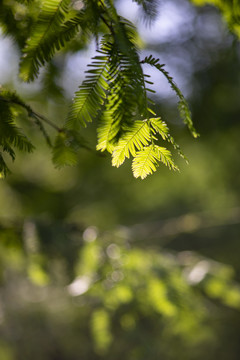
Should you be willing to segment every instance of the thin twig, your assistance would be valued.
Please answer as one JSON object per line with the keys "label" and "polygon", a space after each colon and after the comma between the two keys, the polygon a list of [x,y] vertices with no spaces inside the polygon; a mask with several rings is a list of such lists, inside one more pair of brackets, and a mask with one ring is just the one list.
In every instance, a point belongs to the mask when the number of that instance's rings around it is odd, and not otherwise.
{"label": "thin twig", "polygon": [[60,132],[64,131],[56,125],[51,121],[42,115],[32,110],[27,114],[31,117],[39,119],[38,120],[40,119],[56,130],[56,131]]}
{"label": "thin twig", "polygon": [[25,104],[21,102],[8,99],[5,98],[0,95],[0,100],[5,102],[21,106],[22,107],[26,110],[27,110],[29,118],[30,117],[32,117],[36,119],[44,121],[46,123],[57,131],[60,132],[64,131],[63,130],[53,123],[53,122],[42,115],[32,110],[32,108],[28,105]]}

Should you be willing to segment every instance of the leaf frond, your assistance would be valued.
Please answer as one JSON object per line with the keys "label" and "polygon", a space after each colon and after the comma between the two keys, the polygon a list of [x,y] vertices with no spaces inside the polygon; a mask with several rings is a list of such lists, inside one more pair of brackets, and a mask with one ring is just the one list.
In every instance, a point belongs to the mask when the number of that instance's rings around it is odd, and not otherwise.
{"label": "leaf frond", "polygon": [[78,161],[77,150],[72,147],[71,146],[67,140],[66,134],[65,133],[61,133],[57,135],[52,152],[52,160],[56,167],[58,168],[62,167],[66,165],[76,165]]}
{"label": "leaf frond", "polygon": [[163,121],[159,118],[152,118],[148,120],[151,124],[154,134],[157,133],[158,133],[161,135],[162,139],[168,141],[174,148],[183,159],[188,163],[188,161],[186,157],[181,150],[179,145],[176,143],[175,139],[171,135],[169,131],[169,129],[165,122]]}
{"label": "leaf frond", "polygon": [[147,121],[135,121],[132,127],[127,129],[126,132],[120,139],[117,146],[114,149],[112,156],[112,165],[118,167],[125,161],[125,158],[129,158],[131,153],[132,157],[136,156],[136,151],[141,149],[148,144],[151,139],[150,133],[150,129]]}
{"label": "leaf frond", "polygon": [[24,134],[22,134],[19,128],[15,125],[14,121],[14,117],[11,108],[10,104],[0,95],[0,177],[4,177],[10,172],[8,167],[3,157],[4,153],[9,155],[14,162],[15,158],[15,154],[14,147],[21,151],[32,152],[34,147]]}
{"label": "leaf frond", "polygon": [[20,65],[20,77],[25,81],[31,81],[38,75],[40,67],[42,66],[52,58],[56,51],[61,49],[65,44],[73,38],[80,29],[80,25],[83,20],[83,13],[78,14],[74,11],[69,11],[70,0],[45,0],[42,5],[41,11],[37,22],[32,31],[24,49]]}
{"label": "leaf frond", "polygon": [[178,105],[179,111],[182,118],[184,122],[188,127],[190,131],[195,138],[199,136],[199,135],[196,131],[193,125],[190,109],[184,96],[176,84],[173,79],[169,74],[164,68],[164,65],[159,64],[159,59],[154,58],[151,54],[150,56],[146,57],[145,58],[142,62],[150,65],[154,67],[160,71],[166,78],[171,87],[178,97],[179,100]]}
{"label": "leaf frond", "polygon": [[9,104],[3,101],[0,101],[1,106],[0,107],[0,145],[4,148],[8,150],[6,151],[11,154],[11,151],[9,152],[9,146],[12,146],[17,148],[22,151],[24,151],[31,152],[34,148],[33,146],[24,134],[21,133],[14,123],[14,118],[11,111]]}
{"label": "leaf frond", "polygon": [[161,136],[163,140],[166,140],[168,138],[169,134],[169,130],[165,122],[160,119],[162,118],[159,117],[157,118],[150,118],[149,121],[152,127],[154,134],[157,133]]}
{"label": "leaf frond", "polygon": [[96,148],[98,151],[102,151],[102,152],[106,150],[110,153],[112,153],[113,152],[117,137],[120,130],[120,127],[118,122],[114,122],[110,112],[105,111],[102,115],[101,117],[101,121],[97,129],[98,141]]}
{"label": "leaf frond", "polygon": [[[29,117],[31,117],[42,133],[48,145],[51,147],[51,141],[49,136],[43,124],[40,120],[39,115],[36,114],[29,105],[24,102],[16,93],[2,88],[0,91],[0,101],[1,101],[6,105],[8,105],[7,110],[8,108],[7,116],[8,118],[13,120],[14,117],[12,116],[11,109],[12,106],[18,105],[27,111]],[[3,108],[6,112],[6,108],[7,107]],[[6,118],[6,113],[5,116]]]}
{"label": "leaf frond", "polygon": [[169,167],[169,169],[178,170],[178,168],[175,164],[172,158],[170,151],[163,147],[153,144],[151,144],[138,152],[133,160],[132,165],[132,169],[134,177],[144,179],[150,174],[156,171],[159,164],[157,163],[161,162],[165,165]]}
{"label": "leaf frond", "polygon": [[141,8],[143,15],[143,19],[147,22],[151,21],[150,22],[156,18],[157,14],[157,8],[159,4],[157,0],[133,0],[133,2],[135,2],[142,7]]}
{"label": "leaf frond", "polygon": [[57,168],[62,167],[66,165],[76,165],[78,161],[78,152],[79,148],[84,148],[88,150],[91,150],[87,145],[85,140],[77,133],[75,131],[67,130],[63,130],[59,132],[55,139],[54,145],[52,149],[52,158],[53,162]]}
{"label": "leaf frond", "polygon": [[72,103],[70,109],[66,124],[66,127],[70,129],[77,128],[81,125],[85,127],[87,122],[91,122],[96,117],[98,112],[101,108],[104,102],[106,96],[106,92],[109,86],[108,81],[108,58],[107,54],[103,54],[93,58],[90,68],[87,72],[86,81],[85,79],[77,92],[76,92]]}

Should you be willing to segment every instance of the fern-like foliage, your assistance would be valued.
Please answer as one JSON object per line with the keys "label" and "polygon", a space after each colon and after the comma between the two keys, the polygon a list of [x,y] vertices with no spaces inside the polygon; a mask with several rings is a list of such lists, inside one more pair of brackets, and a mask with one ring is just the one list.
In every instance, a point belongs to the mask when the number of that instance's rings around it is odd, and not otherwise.
{"label": "fern-like foliage", "polygon": [[114,150],[112,157],[112,162],[113,166],[119,167],[125,160],[125,158],[129,158],[131,153],[132,157],[136,156],[136,151],[141,149],[148,144],[151,139],[150,128],[147,121],[135,121],[132,128],[128,129],[123,136],[122,136]]}
{"label": "fern-like foliage", "polygon": [[78,160],[78,152],[80,148],[85,148],[83,149],[91,150],[87,145],[85,139],[78,133],[72,130],[60,130],[57,136],[56,136],[54,145],[52,149],[52,159],[54,164],[58,168],[68,165],[73,165],[77,164]]}
{"label": "fern-like foliage", "polygon": [[59,133],[55,140],[54,146],[53,149],[53,154],[52,159],[56,167],[61,167],[67,165],[74,165],[76,164],[78,160],[77,149],[72,147],[66,133],[62,132],[63,133]]}
{"label": "fern-like foliage", "polygon": [[[132,157],[132,167],[134,176],[142,178],[155,171],[159,163],[163,163],[171,169],[177,170],[170,151],[159,143],[164,141],[178,151],[179,155],[184,157],[175,141],[171,135],[167,126],[155,113],[151,108],[152,102],[149,96],[151,92],[151,82],[148,75],[143,73],[142,64],[148,64],[159,70],[167,79],[171,87],[178,97],[180,114],[195,138],[197,134],[192,123],[190,110],[184,97],[172,78],[160,63],[150,55],[141,61],[139,55],[139,45],[138,33],[134,25],[128,20],[118,15],[113,0],[84,0],[80,2],[75,0],[14,0],[9,3],[5,0],[3,6],[0,2],[0,23],[3,23],[6,33],[13,35],[18,39],[17,34],[21,24],[16,22],[14,14],[15,6],[31,9],[36,5],[36,9],[27,13],[27,32],[31,23],[33,23],[29,36],[22,51],[23,55],[20,64],[20,77],[25,81],[30,81],[37,77],[42,66],[49,62],[49,67],[43,78],[43,83],[47,91],[54,91],[57,96],[61,95],[58,87],[54,86],[54,79],[58,74],[58,70],[54,65],[53,57],[57,51],[73,49],[77,46],[79,51],[93,36],[97,41],[97,54],[93,57],[86,73],[86,77],[75,94],[64,127],[60,129],[56,124],[35,112],[14,93],[1,92],[0,99],[1,132],[0,137],[0,170],[5,174],[7,170],[7,166],[3,159],[2,153],[8,153],[13,160],[15,156],[14,147],[31,152],[32,146],[16,126],[12,110],[12,106],[19,106],[26,110],[27,114],[37,125],[50,146],[52,142],[43,125],[44,121],[58,132],[52,149],[55,166],[71,165],[76,163],[79,147],[87,147],[80,134],[83,128],[93,121],[97,124],[97,150],[111,153],[113,166],[118,167],[123,164],[126,158]],[[132,0],[141,7],[146,17],[150,19],[154,18],[158,4],[157,0]],[[7,26],[7,19],[11,20]],[[17,40],[19,44],[24,40]]]}
{"label": "fern-like foliage", "polygon": [[58,29],[58,28],[65,20],[69,3],[69,0],[47,0],[43,2],[41,12],[37,23],[35,26],[24,50],[24,54],[20,66],[20,75],[24,81],[29,81],[38,75],[39,67],[45,63],[45,61],[49,61],[51,58],[55,49],[50,45],[49,40]]}
{"label": "fern-like foliage", "polygon": [[[116,144],[119,138],[124,134],[126,125],[130,126],[134,118],[134,114],[139,114],[147,111],[143,108],[145,104],[144,100],[144,89],[142,77],[143,78],[142,74],[137,77],[136,70],[133,65],[130,57],[118,52],[117,46],[113,46],[109,54],[109,58],[111,62],[109,66],[108,77],[109,86],[105,106],[100,118],[100,124],[98,130],[98,142],[97,149],[102,151],[106,149],[111,149],[112,146]],[[133,83],[132,79],[136,79]]]}
{"label": "fern-like foliage", "polygon": [[44,117],[34,112],[31,107],[22,100],[16,93],[17,92],[12,92],[5,89],[1,89],[0,94],[0,100],[4,101],[6,104],[7,102],[10,110],[13,106],[23,107],[21,108],[25,109],[30,119],[31,117],[41,132],[47,143],[51,148],[51,145],[52,147],[50,138],[41,120],[45,118]]}
{"label": "fern-like foliage", "polygon": [[158,162],[161,162],[170,168],[174,170],[179,170],[172,159],[171,152],[165,148],[159,146],[155,144],[152,144],[146,147],[145,147],[137,153],[133,161],[132,166],[133,173],[134,177],[144,179],[147,175],[151,174],[157,170]]}
{"label": "fern-like foliage", "polygon": [[36,19],[36,13],[38,12],[39,4],[38,0],[20,1],[16,1],[0,0],[0,21],[1,33],[11,36],[21,49],[23,48],[27,38],[29,37],[29,32],[32,26]]}
{"label": "fern-like foliage", "polygon": [[[142,113],[145,105],[144,79],[136,48],[132,40],[134,29],[128,22],[121,18],[117,18],[116,30],[112,37],[108,35],[104,36],[101,43],[101,48],[98,56],[94,57],[86,76],[86,78],[75,95],[70,111],[67,122],[67,128],[77,128],[78,124],[85,126],[87,122],[90,122],[98,116],[100,123],[98,134],[99,139],[97,149],[102,151],[106,149],[110,151],[114,142],[116,143],[124,125],[132,121],[134,112]],[[125,41],[121,40],[123,37]]]}
{"label": "fern-like foliage", "polygon": [[132,0],[135,2],[139,5],[140,5],[144,16],[144,20],[147,21],[151,21],[155,19],[157,15],[157,8],[159,4],[160,3],[156,0]]}
{"label": "fern-like foliage", "polygon": [[79,32],[82,22],[84,25],[84,11],[78,13],[70,8],[70,0],[44,0],[38,20],[31,33],[23,52],[24,52],[20,65],[20,77],[25,81],[31,81],[38,75],[40,67],[51,60],[56,51],[61,49],[63,47]]}
{"label": "fern-like foliage", "polygon": [[71,104],[69,115],[67,120],[66,127],[70,129],[77,129],[81,123],[85,127],[87,122],[91,122],[97,115],[97,114],[104,102],[106,96],[106,92],[109,86],[108,81],[108,69],[109,57],[107,49],[102,49],[99,53],[99,55],[93,58],[90,68],[87,72],[86,80],[82,84],[79,89],[75,94],[72,105]]}
{"label": "fern-like foliage", "polygon": [[10,155],[11,159],[15,161],[15,148],[21,150],[19,151],[24,151],[31,152],[34,148],[30,141],[29,141],[25,135],[21,133],[20,129],[18,128],[14,122],[14,116],[10,104],[0,95],[0,176],[5,176],[10,171],[4,159],[3,154],[5,153]]}
{"label": "fern-like foliage", "polygon": [[112,162],[113,166],[119,167],[131,154],[133,158],[132,167],[134,177],[140,177],[143,179],[148,175],[155,171],[158,165],[158,162],[161,162],[170,168],[174,170],[178,169],[174,162],[170,151],[156,144],[159,139],[157,135],[160,135],[161,139],[165,140],[170,137],[169,130],[166,124],[159,118],[152,118],[142,121],[135,121],[132,127],[128,128],[113,150],[112,157]]}
{"label": "fern-like foliage", "polygon": [[112,36],[109,40],[110,46],[108,50],[108,80],[109,86],[103,110],[101,114],[98,130],[98,141],[97,150],[112,152],[119,139],[125,132],[125,127],[132,125],[135,115],[147,115],[148,110],[144,76],[140,63],[136,39],[136,29],[129,21],[116,15],[116,13],[111,6],[108,10],[107,15],[113,19],[114,25],[114,30]]}
{"label": "fern-like foliage", "polygon": [[[159,118],[150,118],[150,114],[155,114],[149,106],[150,101],[146,93],[152,90],[147,87],[151,83],[143,72],[141,63],[145,63],[162,68],[158,61],[150,56],[140,63],[137,46],[134,41],[135,37],[135,27],[126,20],[118,16],[110,1],[105,1],[108,5],[105,16],[112,19],[110,27],[111,34],[103,37],[98,56],[94,57],[87,74],[86,78],[75,95],[66,126],[70,129],[77,129],[79,125],[85,126],[93,120],[98,120],[98,139],[97,150],[102,151],[106,150],[112,154],[112,165],[118,167],[123,164],[126,158],[133,157],[134,176],[144,178],[156,169],[158,162],[162,162],[171,169],[178,169],[172,159],[170,151],[156,144],[160,139],[167,141],[183,156],[178,146],[169,132],[167,125]],[[191,121],[190,112],[184,97],[167,72],[163,70],[170,84],[180,98],[179,102],[183,105],[189,126]],[[136,116],[145,118],[142,120],[135,120]],[[146,163],[143,160],[147,155],[150,150]],[[141,171],[135,169],[141,167]]]}
{"label": "fern-like foliage", "polygon": [[164,68],[164,65],[159,63],[159,59],[154,58],[151,54],[150,56],[146,57],[145,58],[142,62],[150,65],[154,67],[162,73],[166,78],[171,87],[176,94],[179,100],[178,105],[180,114],[184,122],[188,127],[194,137],[198,137],[199,135],[194,128],[189,107],[186,100],[184,96],[176,84],[173,79],[169,74]]}

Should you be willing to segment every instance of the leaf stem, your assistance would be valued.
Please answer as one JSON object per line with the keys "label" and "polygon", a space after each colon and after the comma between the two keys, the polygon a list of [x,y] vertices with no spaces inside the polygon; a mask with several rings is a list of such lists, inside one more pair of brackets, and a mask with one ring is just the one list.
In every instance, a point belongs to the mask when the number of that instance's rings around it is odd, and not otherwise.
{"label": "leaf stem", "polygon": [[28,114],[30,117],[37,118],[39,121],[39,119],[43,121],[50,126],[56,130],[56,131],[61,132],[63,131],[63,129],[58,127],[58,126],[53,123],[53,122],[42,115],[36,112],[31,110],[31,112],[28,112]]}
{"label": "leaf stem", "polygon": [[[116,34],[115,33],[114,29],[112,25],[108,23],[104,16],[101,14],[100,13],[100,17],[101,19],[104,23],[109,29],[112,35]],[[100,3],[103,9],[103,12],[104,10],[107,15],[108,15],[106,11],[105,10],[105,6],[101,0],[100,1]]]}
{"label": "leaf stem", "polygon": [[0,100],[1,100],[8,103],[18,105],[22,107],[28,112],[28,116],[34,118],[38,120],[42,120],[43,121],[56,130],[56,131],[61,132],[63,131],[63,129],[54,124],[51,120],[48,119],[44,116],[36,112],[28,105],[22,102],[15,100],[11,99],[7,99],[0,95]]}

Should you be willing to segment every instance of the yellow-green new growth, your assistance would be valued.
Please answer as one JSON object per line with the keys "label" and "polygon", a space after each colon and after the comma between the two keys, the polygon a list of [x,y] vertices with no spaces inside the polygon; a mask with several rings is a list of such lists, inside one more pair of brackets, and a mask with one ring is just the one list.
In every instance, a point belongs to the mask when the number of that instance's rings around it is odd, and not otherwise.
{"label": "yellow-green new growth", "polygon": [[161,162],[168,167],[173,170],[178,170],[178,168],[175,164],[172,158],[171,152],[165,148],[154,144],[148,146],[137,152],[136,156],[133,160],[132,165],[132,169],[134,177],[143,179],[147,177],[147,175],[151,174],[156,171],[159,164],[157,163]]}
{"label": "yellow-green new growth", "polygon": [[159,161],[170,168],[168,169],[178,170],[178,168],[173,161],[171,152],[165,148],[160,146],[155,143],[158,139],[157,134],[159,134],[163,140],[169,139],[169,130],[165,123],[159,118],[152,118],[144,121],[135,121],[132,127],[125,130],[125,134],[123,135],[114,149],[112,155],[112,165],[118,167],[123,164],[124,160],[132,155],[133,158],[132,167],[134,177],[141,177],[142,180],[148,175],[156,171]]}

